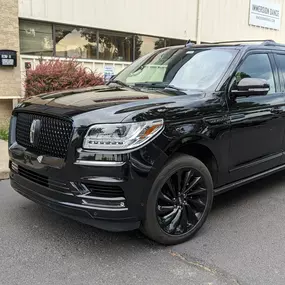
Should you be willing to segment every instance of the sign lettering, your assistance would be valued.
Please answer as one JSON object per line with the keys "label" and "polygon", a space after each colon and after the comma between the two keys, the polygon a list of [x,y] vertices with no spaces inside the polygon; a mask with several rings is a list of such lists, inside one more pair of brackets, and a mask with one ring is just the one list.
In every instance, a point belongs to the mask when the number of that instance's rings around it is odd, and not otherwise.
{"label": "sign lettering", "polygon": [[275,4],[269,1],[263,0],[251,0],[250,7],[250,11],[249,24],[252,25],[267,28],[278,30],[280,30],[281,20],[281,5],[279,4]]}

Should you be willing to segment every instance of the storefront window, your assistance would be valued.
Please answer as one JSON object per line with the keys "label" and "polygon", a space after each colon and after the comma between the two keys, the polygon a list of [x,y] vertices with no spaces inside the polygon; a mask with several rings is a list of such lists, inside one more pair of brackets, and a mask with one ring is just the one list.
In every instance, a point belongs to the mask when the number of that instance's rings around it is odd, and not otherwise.
{"label": "storefront window", "polygon": [[187,41],[186,40],[174,39],[165,39],[166,45],[167,46],[174,46],[185,45]]}
{"label": "storefront window", "polygon": [[124,61],[132,61],[133,59],[133,36],[129,35],[116,34],[114,33],[100,32],[99,35],[99,59],[103,60]]}
{"label": "storefront window", "polygon": [[135,36],[135,45],[136,43],[135,50],[135,57],[136,59],[149,53],[153,51],[154,50],[165,47],[165,40],[161,38],[152,37],[148,36]]}
{"label": "storefront window", "polygon": [[83,58],[90,59],[97,59],[97,34],[96,30],[88,28],[82,28],[67,26],[55,26],[56,51],[56,56],[67,57]]}
{"label": "storefront window", "polygon": [[39,55],[48,56],[53,55],[53,46],[52,29],[52,25],[48,23],[44,23],[25,21],[20,21],[20,50],[21,54]]}
{"label": "storefront window", "polygon": [[70,57],[86,59],[95,59],[117,61],[132,61],[153,51],[168,46],[182,45],[185,44],[185,40],[174,39],[146,36],[127,34],[109,31],[98,31],[92,28],[85,28],[73,26],[52,24],[33,21],[20,20],[20,50],[21,54],[39,55],[46,56]]}

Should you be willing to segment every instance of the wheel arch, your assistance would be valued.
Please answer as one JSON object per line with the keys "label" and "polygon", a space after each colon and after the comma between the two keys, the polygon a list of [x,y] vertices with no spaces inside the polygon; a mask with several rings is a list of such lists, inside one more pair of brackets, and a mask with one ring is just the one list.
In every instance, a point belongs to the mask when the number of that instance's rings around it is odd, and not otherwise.
{"label": "wheel arch", "polygon": [[218,179],[219,167],[217,156],[214,152],[209,146],[209,141],[201,138],[202,137],[191,137],[186,139],[177,142],[166,150],[167,155],[170,157],[176,153],[182,153],[190,155],[195,157],[204,163],[209,170],[213,180],[214,188],[217,183]]}

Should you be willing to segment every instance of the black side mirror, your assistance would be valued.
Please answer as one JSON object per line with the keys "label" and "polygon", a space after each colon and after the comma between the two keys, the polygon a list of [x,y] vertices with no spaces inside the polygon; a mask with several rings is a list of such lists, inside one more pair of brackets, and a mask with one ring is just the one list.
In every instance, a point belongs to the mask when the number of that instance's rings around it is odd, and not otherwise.
{"label": "black side mirror", "polygon": [[232,90],[230,93],[236,97],[247,96],[258,96],[267,95],[270,89],[270,86],[266,80],[257,78],[243,78],[245,79],[241,79],[239,83],[237,84],[236,89]]}

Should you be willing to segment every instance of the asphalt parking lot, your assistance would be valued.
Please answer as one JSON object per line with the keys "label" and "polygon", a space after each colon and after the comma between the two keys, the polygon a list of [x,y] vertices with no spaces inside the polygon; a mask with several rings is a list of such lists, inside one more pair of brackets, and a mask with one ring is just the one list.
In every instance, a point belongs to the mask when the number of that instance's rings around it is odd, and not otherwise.
{"label": "asphalt parking lot", "polygon": [[76,222],[60,216],[45,209],[21,196],[10,188],[9,181],[0,181],[0,285],[18,284],[29,285],[39,284],[43,285],[52,284],[86,285],[93,284],[203,284],[211,285],[238,284],[266,284],[283,285],[285,278],[285,171],[278,174],[216,197],[211,215],[201,231],[190,241],[180,245],[169,247],[160,246],[148,240],[137,231],[126,233],[109,233]]}

